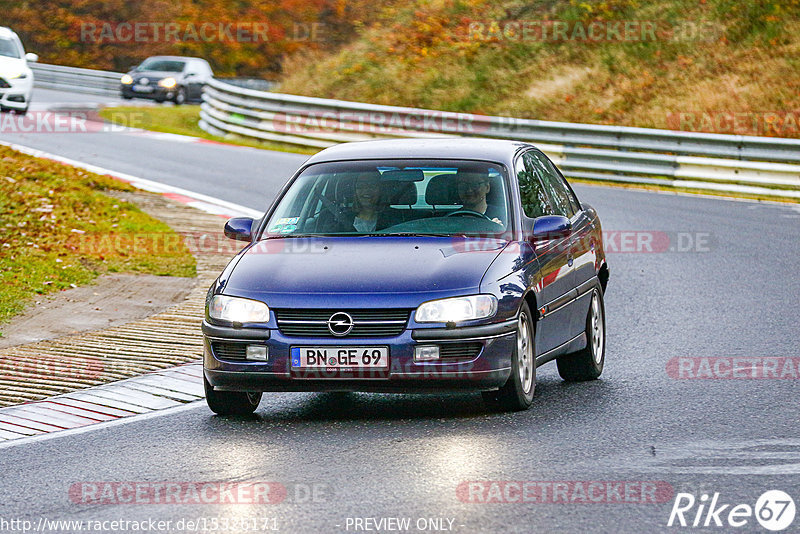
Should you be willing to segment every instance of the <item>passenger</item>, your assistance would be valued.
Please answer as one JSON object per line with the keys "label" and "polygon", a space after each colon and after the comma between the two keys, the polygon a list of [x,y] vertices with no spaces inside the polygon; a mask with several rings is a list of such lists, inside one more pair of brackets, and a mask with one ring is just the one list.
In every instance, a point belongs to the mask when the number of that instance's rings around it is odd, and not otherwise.
{"label": "passenger", "polygon": [[359,174],[355,179],[353,208],[351,213],[346,216],[348,221],[352,221],[350,227],[343,230],[347,232],[355,231],[361,233],[367,233],[374,232],[402,222],[402,217],[385,204],[383,190],[388,184],[381,182],[379,171],[367,171]]}

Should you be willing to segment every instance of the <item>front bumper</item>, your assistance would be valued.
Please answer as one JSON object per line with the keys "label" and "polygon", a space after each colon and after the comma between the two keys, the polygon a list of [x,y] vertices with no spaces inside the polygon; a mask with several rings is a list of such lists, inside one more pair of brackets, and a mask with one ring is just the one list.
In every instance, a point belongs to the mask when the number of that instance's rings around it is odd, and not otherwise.
{"label": "front bumper", "polygon": [[3,109],[18,110],[24,110],[29,107],[32,93],[33,81],[33,76],[27,76],[26,78],[4,79],[10,88],[0,88],[0,105]]}
{"label": "front bumper", "polygon": [[175,96],[177,90],[177,86],[170,89],[166,89],[157,85],[148,86],[153,88],[153,91],[149,92],[133,91],[133,85],[126,85],[122,84],[120,89],[122,96],[133,98],[141,98],[155,100],[172,100]]}
{"label": "front bumper", "polygon": [[[515,320],[488,326],[450,329],[426,329],[406,330],[396,337],[324,338],[285,337],[278,329],[254,329],[219,327],[203,322],[205,379],[216,389],[229,391],[298,392],[321,391],[430,392],[496,389],[504,385],[510,375],[512,354],[515,344]],[[389,350],[389,368],[378,371],[302,371],[292,368],[290,362],[290,348],[300,346],[387,346]],[[458,349],[469,347],[462,357],[430,362],[414,362],[414,347],[425,344]],[[268,361],[253,361],[229,358],[218,349],[223,345],[267,345]]]}

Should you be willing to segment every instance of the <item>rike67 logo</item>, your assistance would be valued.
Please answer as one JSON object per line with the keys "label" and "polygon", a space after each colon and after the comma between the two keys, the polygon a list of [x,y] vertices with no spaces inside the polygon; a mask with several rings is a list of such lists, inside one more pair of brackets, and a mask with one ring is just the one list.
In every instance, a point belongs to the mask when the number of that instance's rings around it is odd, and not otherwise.
{"label": "rike67 logo", "polygon": [[739,504],[724,503],[720,498],[720,493],[715,493],[710,497],[706,493],[697,498],[691,493],[677,493],[667,525],[693,528],[714,527],[738,528],[748,526],[753,529],[753,517],[761,527],[770,531],[781,531],[786,529],[793,523],[796,512],[795,503],[791,496],[781,490],[771,490],[762,494],[756,501],[754,506],[745,503]]}

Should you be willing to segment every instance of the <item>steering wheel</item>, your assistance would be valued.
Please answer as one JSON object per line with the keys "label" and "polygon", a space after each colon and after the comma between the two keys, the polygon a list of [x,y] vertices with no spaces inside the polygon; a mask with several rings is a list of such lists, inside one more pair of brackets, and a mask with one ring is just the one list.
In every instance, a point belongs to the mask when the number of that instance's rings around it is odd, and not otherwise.
{"label": "steering wheel", "polygon": [[489,221],[494,222],[492,219],[485,214],[473,210],[465,209],[459,209],[446,215],[446,217],[450,217],[460,215],[473,216],[471,217],[483,218]]}

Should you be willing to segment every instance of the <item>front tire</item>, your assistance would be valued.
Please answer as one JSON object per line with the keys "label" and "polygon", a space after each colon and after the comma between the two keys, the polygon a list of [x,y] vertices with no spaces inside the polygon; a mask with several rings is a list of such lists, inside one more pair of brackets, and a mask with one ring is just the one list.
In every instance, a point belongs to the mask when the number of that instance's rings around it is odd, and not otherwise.
{"label": "front tire", "polygon": [[605,349],[605,319],[603,298],[600,289],[593,289],[592,298],[589,311],[586,320],[585,333],[588,345],[583,349],[574,353],[565,355],[556,360],[560,377],[566,381],[585,381],[598,379],[604,369]]}
{"label": "front tire", "polygon": [[505,385],[498,390],[482,392],[484,402],[489,408],[502,411],[520,411],[528,409],[532,405],[536,382],[536,368],[534,342],[534,332],[532,315],[527,303],[523,303],[519,314],[516,339],[516,345],[512,358],[512,364],[511,375]]}
{"label": "front tire", "polygon": [[174,98],[174,101],[175,105],[183,105],[186,101],[186,92],[185,88],[181,87],[180,87],[177,92]]}
{"label": "front tire", "polygon": [[239,392],[215,391],[204,376],[204,386],[207,404],[212,411],[220,415],[249,415],[255,412],[258,407],[262,396],[262,392]]}

